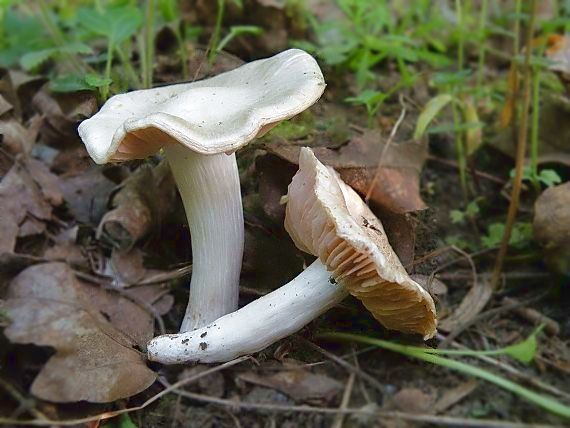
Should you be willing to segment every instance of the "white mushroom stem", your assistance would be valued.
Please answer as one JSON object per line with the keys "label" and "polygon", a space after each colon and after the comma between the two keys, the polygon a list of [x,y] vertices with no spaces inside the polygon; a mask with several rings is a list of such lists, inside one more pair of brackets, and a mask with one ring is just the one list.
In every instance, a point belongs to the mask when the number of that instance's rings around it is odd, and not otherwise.
{"label": "white mushroom stem", "polygon": [[193,259],[193,268],[191,281],[189,302],[180,330],[182,332],[190,331],[204,326],[224,315],[235,311],[238,306],[239,278],[243,254],[244,236],[244,226],[239,177],[235,154],[228,155],[224,154],[204,155],[195,152],[180,144],[171,144],[164,149],[184,205],[190,229]]}
{"label": "white mushroom stem", "polygon": [[321,261],[317,260],[304,271],[289,283],[234,312],[224,316],[204,327],[194,331],[184,333],[158,336],[150,341],[147,348],[149,360],[167,364],[178,364],[192,362],[204,362],[208,363],[228,361],[239,356],[257,352],[297,331],[314,319],[344,299],[348,293],[344,286],[336,283]]}

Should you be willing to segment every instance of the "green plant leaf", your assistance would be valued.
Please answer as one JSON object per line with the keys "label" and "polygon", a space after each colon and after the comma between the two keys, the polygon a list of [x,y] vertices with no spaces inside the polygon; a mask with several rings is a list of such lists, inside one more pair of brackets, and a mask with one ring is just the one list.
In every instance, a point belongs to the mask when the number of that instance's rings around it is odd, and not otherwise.
{"label": "green plant leaf", "polygon": [[133,36],[140,27],[143,21],[143,15],[140,9],[130,6],[123,6],[121,7],[113,7],[105,9],[102,13],[92,8],[83,8],[79,10],[78,19],[82,26],[94,34],[105,37],[114,45],[118,44]]}
{"label": "green plant leaf", "polygon": [[177,0],[159,0],[159,9],[163,18],[165,22],[170,23],[174,22],[178,20],[180,16],[178,8],[178,4]]}
{"label": "green plant leaf", "polygon": [[96,75],[98,74],[88,73],[90,74],[86,74],[84,79],[86,83],[90,86],[94,88],[97,88],[110,85],[112,83],[112,79],[103,77],[104,76]]}
{"label": "green plant leaf", "polygon": [[429,101],[424,108],[418,118],[414,135],[414,139],[420,139],[424,135],[426,130],[435,117],[439,114],[439,112],[453,100],[453,96],[449,94],[440,94]]}
{"label": "green plant leaf", "polygon": [[259,35],[264,31],[261,27],[249,25],[244,25],[242,26],[234,26],[230,27],[229,33],[221,40],[216,49],[216,52],[220,52],[235,38],[239,36],[246,35],[255,35],[255,36]]}
{"label": "green plant leaf", "polygon": [[464,222],[465,218],[465,214],[463,211],[457,210],[451,210],[449,214],[450,214],[450,218],[453,224],[460,224]]}
{"label": "green plant leaf", "polygon": [[548,169],[544,169],[542,170],[541,170],[538,177],[539,181],[543,183],[546,187],[551,187],[562,182],[561,178],[555,170]]}
{"label": "green plant leaf", "polygon": [[84,76],[75,74],[72,74],[60,77],[59,77],[50,81],[49,86],[50,91],[65,93],[86,90],[94,90],[94,87],[87,83]]}
{"label": "green plant leaf", "polygon": [[502,351],[506,354],[517,360],[526,364],[531,363],[534,359],[536,354],[537,348],[537,335],[544,329],[544,325],[541,325],[525,340],[516,344],[502,348]]}
{"label": "green plant leaf", "polygon": [[57,50],[54,48],[47,48],[49,49],[38,50],[40,51],[29,52],[23,55],[20,60],[20,65],[24,70],[28,71],[36,69],[52,57]]}

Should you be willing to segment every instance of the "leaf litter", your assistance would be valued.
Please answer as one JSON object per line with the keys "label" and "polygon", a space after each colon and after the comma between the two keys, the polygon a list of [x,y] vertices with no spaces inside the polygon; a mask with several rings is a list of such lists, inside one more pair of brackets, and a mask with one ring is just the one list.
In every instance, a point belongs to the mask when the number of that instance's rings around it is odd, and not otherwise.
{"label": "leaf litter", "polygon": [[[89,295],[68,266],[63,263],[47,263],[30,267],[16,276],[10,285],[5,306],[11,323],[5,330],[6,336],[14,343],[30,344],[53,347],[56,351],[32,382],[31,391],[34,395],[48,401],[65,402],[85,400],[93,402],[109,402],[134,395],[150,386],[156,378],[156,374],[146,366],[143,356],[136,348],[137,343],[128,332],[118,330],[91,304]],[[130,304],[123,300],[120,305]]]}

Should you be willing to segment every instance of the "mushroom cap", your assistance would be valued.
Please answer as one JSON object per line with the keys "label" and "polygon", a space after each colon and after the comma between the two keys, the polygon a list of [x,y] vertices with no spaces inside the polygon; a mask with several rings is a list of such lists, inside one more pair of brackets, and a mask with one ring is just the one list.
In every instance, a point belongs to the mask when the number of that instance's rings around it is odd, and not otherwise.
{"label": "mushroom cap", "polygon": [[80,124],[78,131],[91,157],[98,163],[143,158],[156,152],[166,144],[179,143],[201,154],[230,153],[265,133],[279,122],[300,113],[318,100],[325,87],[323,75],[315,59],[304,51],[297,49],[290,49],[269,58],[251,62],[235,69],[205,80],[136,91],[111,97],[95,115]]}
{"label": "mushroom cap", "polygon": [[342,181],[336,171],[323,165],[308,148],[303,148],[300,155],[299,169],[288,188],[288,201],[286,209],[285,227],[299,249],[314,255],[332,272],[335,280],[342,283],[353,296],[357,297],[379,322],[389,329],[422,334],[425,339],[435,336],[437,323],[435,306],[432,298],[422,287],[410,278],[388,241],[382,225],[356,192]]}

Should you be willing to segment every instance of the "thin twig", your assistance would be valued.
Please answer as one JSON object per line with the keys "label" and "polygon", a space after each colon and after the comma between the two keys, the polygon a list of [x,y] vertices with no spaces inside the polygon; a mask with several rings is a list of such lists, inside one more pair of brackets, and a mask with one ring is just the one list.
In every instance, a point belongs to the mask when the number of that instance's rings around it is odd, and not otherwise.
{"label": "thin twig", "polygon": [[[361,392],[367,403],[371,403],[372,401],[362,379],[359,379],[359,387]],[[359,368],[360,370],[360,366],[358,358],[358,354],[353,344],[352,351],[352,355],[355,367]],[[370,347],[373,349],[378,349],[375,347]]]}
{"label": "thin twig", "polygon": [[339,365],[351,373],[354,373],[364,380],[382,394],[384,394],[384,385],[377,380],[369,374],[349,363],[343,359],[328,351],[319,346],[312,342],[304,338],[298,337],[306,344],[313,349],[319,352]]}
{"label": "thin twig", "polygon": [[[346,410],[349,406],[355,379],[355,373],[350,373],[349,377],[347,381],[339,409],[340,410]],[[332,423],[331,428],[342,428],[344,420],[346,413],[338,413],[335,417],[333,424]]]}
{"label": "thin twig", "polygon": [[334,415],[339,414],[353,415],[355,414],[373,416],[389,419],[403,420],[435,424],[437,426],[455,426],[485,428],[553,428],[557,427],[553,425],[537,424],[526,424],[522,423],[480,419],[470,419],[431,415],[425,414],[413,414],[391,411],[380,411],[351,408],[344,409],[334,408],[317,407],[301,405],[288,405],[259,403],[239,402],[232,400],[214,397],[187,391],[180,391],[176,390],[174,393],[190,399],[211,404],[226,406],[247,410],[265,410],[271,412],[280,412],[317,413]]}
{"label": "thin twig", "polygon": [[34,416],[39,419],[47,420],[47,416],[33,406],[33,400],[25,397],[13,386],[8,382],[1,378],[0,379],[0,386],[6,391],[20,404],[19,408],[28,412]]}
{"label": "thin twig", "polygon": [[[473,170],[472,173],[478,177],[482,178],[495,183],[502,185],[506,184],[506,180],[500,178],[486,172],[478,170]],[[428,155],[427,160],[432,161],[457,169],[460,168],[456,161],[441,158],[437,156],[433,155]]]}
{"label": "thin twig", "polygon": [[400,115],[391,131],[390,135],[385,144],[380,155],[374,177],[366,193],[365,202],[368,203],[372,193],[378,181],[383,164],[383,162],[389,147],[394,139],[397,132],[406,115],[406,109],[401,98],[400,97],[400,101],[402,105],[402,109]]}
{"label": "thin twig", "polygon": [[440,345],[439,348],[446,348],[463,332],[468,328],[489,317],[504,313],[542,299],[545,295],[545,293],[541,293],[541,294],[526,300],[494,308],[481,313],[473,317],[473,318],[454,329]]}

